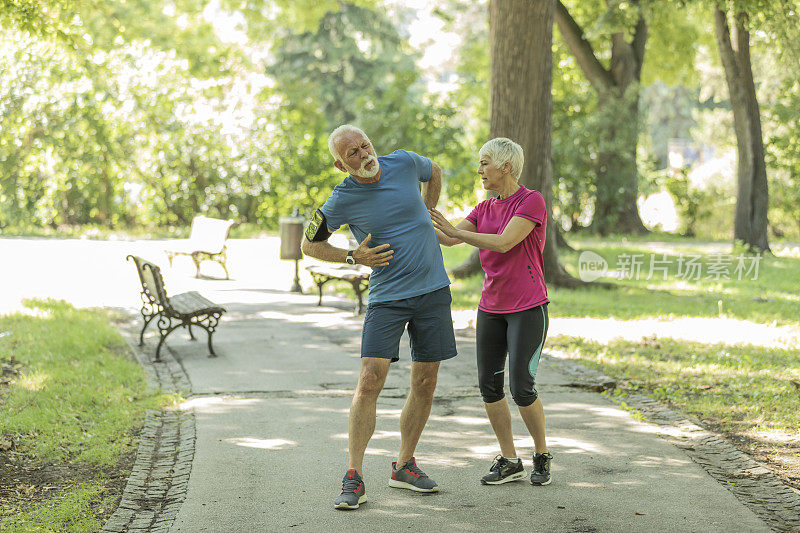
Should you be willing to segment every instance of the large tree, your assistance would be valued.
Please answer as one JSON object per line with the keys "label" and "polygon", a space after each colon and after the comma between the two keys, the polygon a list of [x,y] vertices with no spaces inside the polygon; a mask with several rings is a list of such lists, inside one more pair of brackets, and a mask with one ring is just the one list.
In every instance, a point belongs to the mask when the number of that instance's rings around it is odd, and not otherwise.
{"label": "large tree", "polygon": [[[769,251],[768,236],[768,189],[761,119],[751,63],[749,26],[750,18],[745,5],[727,5],[720,3],[714,7],[715,29],[720,55],[724,68],[734,120],[737,143],[737,199],[734,222],[734,240],[742,242],[752,250]],[[733,31],[731,31],[729,21],[733,21]]]}
{"label": "large tree", "polygon": [[576,59],[586,77],[598,95],[598,109],[605,113],[604,127],[599,130],[603,137],[598,140],[596,196],[592,228],[599,233],[646,233],[638,211],[638,178],[636,159],[639,128],[639,89],[649,28],[638,0],[627,2],[608,1],[608,11],[603,14],[610,41],[610,62],[608,68],[604,65],[587,37],[584,29],[571,14],[562,1],[556,0],[554,17],[563,39]]}
{"label": "large tree", "polygon": [[558,261],[557,246],[552,223],[552,196],[553,182],[551,144],[552,126],[552,54],[553,0],[542,0],[523,2],[516,0],[492,0],[490,8],[491,90],[490,113],[490,137],[508,137],[519,143],[523,148],[526,160],[519,183],[543,193],[548,209],[548,229],[544,255],[546,281],[552,285],[575,286],[582,283],[568,274]]}

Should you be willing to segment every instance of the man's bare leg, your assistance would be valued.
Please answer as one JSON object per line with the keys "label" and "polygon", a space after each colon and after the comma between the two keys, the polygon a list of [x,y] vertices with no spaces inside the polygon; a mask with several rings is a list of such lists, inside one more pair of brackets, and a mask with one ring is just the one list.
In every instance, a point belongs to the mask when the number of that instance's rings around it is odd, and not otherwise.
{"label": "man's bare leg", "polygon": [[383,387],[390,365],[390,359],[363,356],[360,375],[349,413],[349,468],[354,469],[362,476],[363,459],[369,441],[374,432],[376,421],[376,405],[377,399]]}
{"label": "man's bare leg", "polygon": [[401,438],[401,444],[397,464],[398,468],[406,463],[413,456],[420,437],[430,413],[438,375],[438,371],[440,362],[419,362],[413,361],[411,371],[411,389],[401,414],[400,422]]}

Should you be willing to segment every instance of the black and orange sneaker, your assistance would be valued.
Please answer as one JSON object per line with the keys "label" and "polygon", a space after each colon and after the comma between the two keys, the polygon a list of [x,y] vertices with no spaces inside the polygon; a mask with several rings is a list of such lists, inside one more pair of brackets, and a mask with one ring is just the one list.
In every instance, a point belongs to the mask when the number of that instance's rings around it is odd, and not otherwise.
{"label": "black and orange sneaker", "polygon": [[521,459],[510,460],[500,455],[496,456],[488,474],[482,477],[481,484],[496,485],[523,479],[526,475],[522,463]]}
{"label": "black and orange sneaker", "polygon": [[349,469],[344,476],[342,484],[342,490],[339,496],[334,500],[334,507],[337,509],[356,509],[362,504],[367,502],[367,498],[365,494],[365,486],[361,477],[355,469]]}
{"label": "black and orange sneaker", "polygon": [[392,462],[392,471],[389,484],[392,487],[409,489],[418,492],[438,492],[439,488],[437,484],[418,468],[415,462],[415,458],[413,456],[406,464],[397,469],[397,462]]}
{"label": "black and orange sneaker", "polygon": [[550,484],[552,480],[550,471],[551,467],[552,455],[546,452],[542,454],[534,453],[533,458],[533,470],[530,477],[530,483],[533,485],[546,485]]}

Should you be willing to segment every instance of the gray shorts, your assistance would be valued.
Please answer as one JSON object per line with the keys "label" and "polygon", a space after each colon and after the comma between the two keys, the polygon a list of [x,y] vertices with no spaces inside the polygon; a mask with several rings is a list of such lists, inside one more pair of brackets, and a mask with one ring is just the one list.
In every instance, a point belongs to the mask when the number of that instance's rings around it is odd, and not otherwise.
{"label": "gray shorts", "polygon": [[361,356],[368,357],[388,358],[394,362],[399,360],[399,342],[404,330],[408,327],[411,349],[412,361],[434,362],[448,359],[457,356],[450,306],[452,300],[449,285],[432,292],[406,299],[368,304],[363,326]]}

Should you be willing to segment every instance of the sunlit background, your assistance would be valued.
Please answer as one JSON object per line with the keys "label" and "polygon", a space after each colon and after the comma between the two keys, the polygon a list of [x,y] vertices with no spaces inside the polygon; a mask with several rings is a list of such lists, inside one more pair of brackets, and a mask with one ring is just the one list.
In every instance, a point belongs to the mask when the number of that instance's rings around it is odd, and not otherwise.
{"label": "sunlit background", "polygon": [[[340,123],[353,122],[366,129],[381,154],[402,147],[430,156],[445,169],[444,206],[457,216],[482,196],[475,179],[475,152],[488,137],[490,79],[488,10],[486,1],[444,0],[361,0],[353,3],[213,0],[140,0],[129,2],[32,2],[32,15],[21,16],[12,3],[6,8],[0,49],[0,230],[3,234],[101,231],[185,226],[198,213],[236,220],[239,228],[276,229],[278,218],[297,209],[303,216],[318,206],[341,177],[331,166],[326,144],[327,132]],[[731,239],[736,191],[736,146],[731,109],[711,17],[700,4],[680,9],[654,2],[648,9],[649,34],[639,96],[639,134],[636,149],[640,214],[647,228],[713,239]],[[603,134],[616,118],[607,114],[555,25],[553,52],[553,215],[566,232],[591,225],[602,154],[631,148],[609,145]],[[795,42],[755,15],[751,22],[753,68],[762,116],[770,190],[770,230],[773,238],[800,236],[797,110],[800,104]],[[603,62],[610,58],[608,38],[618,23],[595,2],[567,4]]]}

